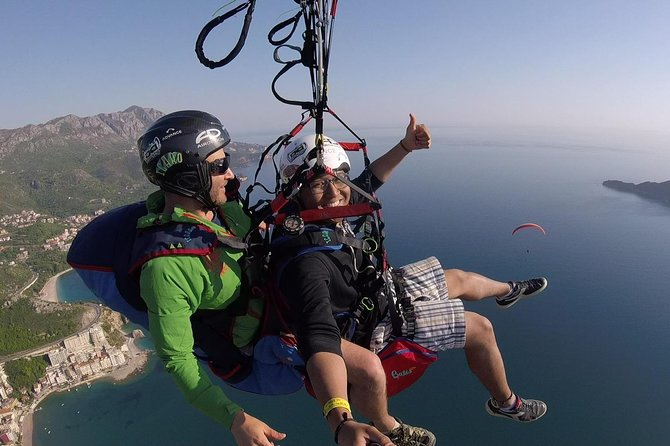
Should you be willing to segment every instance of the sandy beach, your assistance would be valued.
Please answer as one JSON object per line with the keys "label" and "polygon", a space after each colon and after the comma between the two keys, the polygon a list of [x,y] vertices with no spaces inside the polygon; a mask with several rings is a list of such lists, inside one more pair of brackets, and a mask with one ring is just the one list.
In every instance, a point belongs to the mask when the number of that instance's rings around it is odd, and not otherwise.
{"label": "sandy beach", "polygon": [[21,442],[19,443],[23,446],[32,446],[33,420],[34,407],[30,407],[32,408],[24,414],[24,418],[22,424]]}
{"label": "sandy beach", "polygon": [[113,370],[103,377],[108,377],[115,381],[122,381],[134,375],[142,372],[147,361],[150,352],[148,350],[144,350],[136,346],[134,339],[130,339],[127,343],[129,350],[129,357],[124,365]]}
{"label": "sandy beach", "polygon": [[59,277],[73,269],[71,268],[57,274],[49,279],[45,284],[39,294],[39,299],[51,302],[59,302],[57,290],[57,282]]}

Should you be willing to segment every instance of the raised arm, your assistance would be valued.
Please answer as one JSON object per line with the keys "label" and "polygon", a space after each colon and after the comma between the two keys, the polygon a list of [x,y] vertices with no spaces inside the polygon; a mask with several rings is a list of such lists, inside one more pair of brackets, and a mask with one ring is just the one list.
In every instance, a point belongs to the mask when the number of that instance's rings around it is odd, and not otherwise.
{"label": "raised arm", "polygon": [[410,120],[405,135],[399,142],[383,155],[370,164],[370,170],[380,181],[385,182],[390,178],[392,172],[403,159],[410,153],[415,150],[429,148],[431,144],[431,136],[428,127],[424,124],[417,124],[415,116],[411,112],[409,116]]}

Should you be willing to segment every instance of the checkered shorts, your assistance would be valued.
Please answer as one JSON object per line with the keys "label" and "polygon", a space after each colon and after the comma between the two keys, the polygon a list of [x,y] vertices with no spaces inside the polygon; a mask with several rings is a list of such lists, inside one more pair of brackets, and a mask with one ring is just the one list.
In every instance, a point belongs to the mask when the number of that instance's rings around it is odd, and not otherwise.
{"label": "checkered shorts", "polygon": [[[405,320],[402,327],[403,336],[407,336],[415,342],[434,351],[463,348],[465,344],[465,321],[463,304],[461,299],[448,299],[448,290],[443,268],[435,257],[430,257],[424,260],[407,265],[396,270],[404,278],[404,289],[413,305],[416,319],[414,325],[414,334],[408,336],[408,324]],[[370,347],[376,354],[386,345],[392,334],[392,324],[388,313],[374,329]]]}

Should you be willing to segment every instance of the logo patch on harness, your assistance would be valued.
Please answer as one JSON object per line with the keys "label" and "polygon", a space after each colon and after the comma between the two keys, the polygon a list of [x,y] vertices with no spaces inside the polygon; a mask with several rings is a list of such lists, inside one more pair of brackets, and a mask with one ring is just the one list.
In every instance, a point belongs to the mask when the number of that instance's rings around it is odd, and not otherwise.
{"label": "logo patch on harness", "polygon": [[405,376],[411,375],[414,370],[417,367],[410,367],[409,369],[401,370],[402,371],[395,370],[391,370],[390,374],[393,379],[398,379]]}

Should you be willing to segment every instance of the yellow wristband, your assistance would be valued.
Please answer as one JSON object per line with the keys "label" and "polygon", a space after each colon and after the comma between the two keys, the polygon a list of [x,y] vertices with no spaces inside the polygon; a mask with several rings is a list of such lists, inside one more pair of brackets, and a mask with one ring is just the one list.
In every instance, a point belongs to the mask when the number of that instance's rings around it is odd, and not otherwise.
{"label": "yellow wristband", "polygon": [[334,409],[340,407],[338,408],[343,408],[350,412],[351,412],[350,406],[347,400],[342,398],[333,398],[326,402],[323,408],[323,414],[326,418],[330,412]]}

